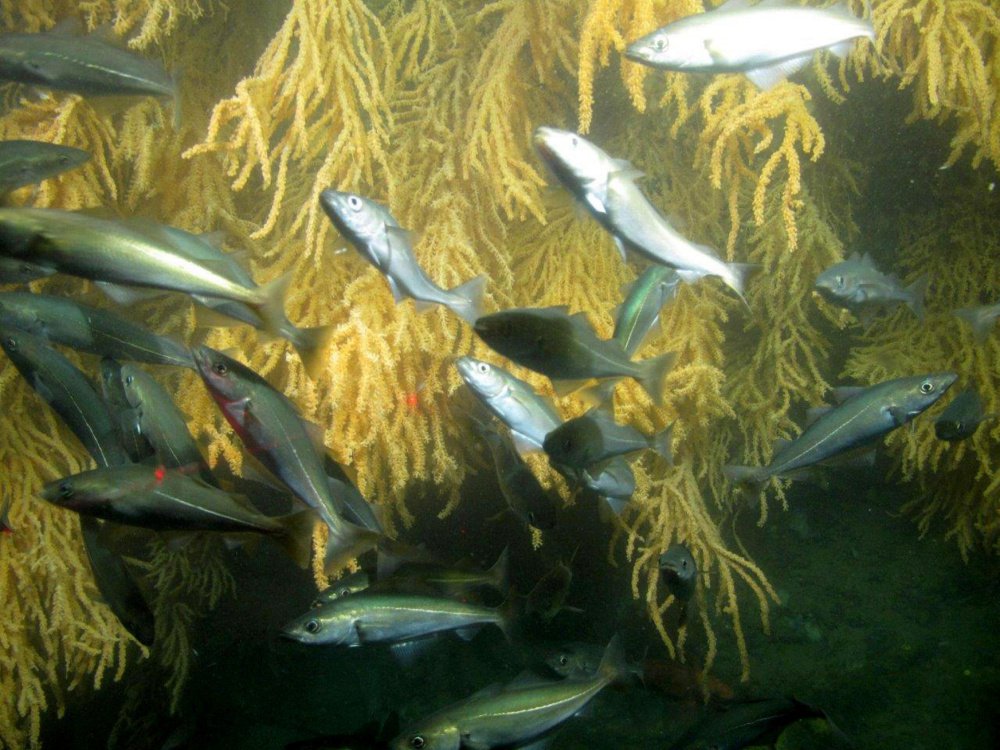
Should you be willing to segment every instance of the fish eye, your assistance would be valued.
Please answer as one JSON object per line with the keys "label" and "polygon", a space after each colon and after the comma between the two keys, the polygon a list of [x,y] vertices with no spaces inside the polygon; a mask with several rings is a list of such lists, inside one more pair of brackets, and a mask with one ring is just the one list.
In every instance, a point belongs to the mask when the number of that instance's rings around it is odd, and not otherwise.
{"label": "fish eye", "polygon": [[220,361],[213,365],[213,369],[216,373],[220,375],[224,375],[228,373],[228,368],[225,363]]}
{"label": "fish eye", "polygon": [[58,488],[59,496],[64,499],[67,499],[72,497],[74,493],[73,488],[71,482],[65,481],[59,484]]}
{"label": "fish eye", "polygon": [[6,345],[8,349],[16,351],[18,347],[18,343],[16,338],[12,336],[8,336],[6,340]]}
{"label": "fish eye", "polygon": [[920,391],[925,394],[929,394],[934,391],[934,384],[930,381],[924,381],[920,386]]}
{"label": "fish eye", "polygon": [[124,381],[126,385],[130,385],[132,384],[134,380],[134,376],[132,375],[127,375],[124,380]]}
{"label": "fish eye", "polygon": [[663,51],[668,45],[668,41],[664,38],[660,37],[653,40],[652,46],[655,51]]}
{"label": "fish eye", "polygon": [[426,742],[423,736],[419,735],[415,735],[410,738],[409,742],[409,746],[415,750],[419,750],[425,746]]}
{"label": "fish eye", "polygon": [[564,654],[559,656],[559,665],[564,666],[568,664],[568,657]]}
{"label": "fish eye", "polygon": [[478,365],[478,369],[481,374],[487,374],[489,371],[489,367],[490,366],[485,363],[481,363]]}
{"label": "fish eye", "polygon": [[571,144],[571,146],[575,148],[576,147],[578,146],[578,139],[576,136],[572,136],[570,140]]}
{"label": "fish eye", "polygon": [[355,195],[351,195],[348,199],[348,204],[351,209],[356,211],[361,209],[362,204],[361,199]]}
{"label": "fish eye", "polygon": [[839,275],[835,277],[835,281],[838,287],[840,287],[844,286],[844,277],[841,275]]}
{"label": "fish eye", "polygon": [[348,588],[344,588],[340,590],[339,595],[341,597],[347,596],[350,594],[350,590]]}
{"label": "fish eye", "polygon": [[318,621],[314,619],[307,622],[305,626],[305,630],[309,633],[314,634],[320,631],[320,625]]}

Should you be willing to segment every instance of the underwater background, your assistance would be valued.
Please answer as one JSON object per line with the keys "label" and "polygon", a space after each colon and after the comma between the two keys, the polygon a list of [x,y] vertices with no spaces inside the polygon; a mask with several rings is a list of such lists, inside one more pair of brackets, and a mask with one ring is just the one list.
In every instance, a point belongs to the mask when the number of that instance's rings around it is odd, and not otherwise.
{"label": "underwater background", "polygon": [[[194,232],[224,232],[227,248],[243,250],[259,283],[293,272],[286,310],[296,325],[333,327],[319,375],[311,378],[286,342],[267,339],[248,327],[205,328],[186,299],[140,303],[128,316],[158,332],[231,352],[290,398],[399,538],[486,567],[509,546],[511,581],[523,593],[560,562],[573,570],[566,611],[525,625],[513,647],[492,631],[469,643],[444,641],[405,667],[381,649],[327,649],[279,641],[276,634],[331,582],[321,569],[306,574],[266,545],[232,551],[211,537],[178,548],[151,534],[130,546],[129,563],[142,577],[157,621],[153,646],[138,645],[100,599],[81,542],[78,517],[37,497],[44,483],[91,467],[85,453],[4,357],[0,365],[2,492],[12,533],[0,536],[0,742],[3,747],[274,747],[324,734],[347,733],[394,713],[409,722],[537,662],[545,649],[569,640],[602,644],[621,632],[629,657],[683,665],[692,691],[657,691],[656,682],[606,690],[553,739],[553,747],[668,747],[705,712],[712,685],[730,699],[792,696],[822,707],[856,747],[989,748],[1000,746],[997,559],[1000,525],[1000,421],[987,422],[962,444],[936,440],[933,423],[944,402],[883,441],[874,468],[837,471],[822,488],[773,479],[759,491],[735,488],[722,473],[724,464],[764,465],[833,387],[948,369],[979,388],[986,412],[1000,412],[1000,333],[979,341],[953,310],[1000,301],[1000,200],[994,187],[1000,155],[1000,16],[989,0],[874,0],[875,43],[861,42],[844,61],[824,52],[792,79],[762,92],[742,76],[655,72],[622,59],[625,43],[671,21],[717,4],[685,0],[334,1],[22,0],[0,6],[0,31],[40,32],[71,16],[177,74],[180,102],[134,99],[112,102],[5,87],[0,137],[45,140],[86,149],[92,159],[81,168],[14,193],[9,203],[149,218]],[[659,406],[632,380],[617,385],[615,417],[650,435],[673,423],[673,467],[645,454],[633,462],[637,491],[621,517],[602,520],[594,496],[576,495],[542,459],[529,464],[563,499],[556,528],[540,532],[505,518],[488,454],[463,421],[455,356],[501,361],[454,315],[395,302],[382,276],[349,250],[320,210],[319,193],[331,187],[378,199],[417,237],[416,254],[429,276],[446,289],[485,273],[487,310],[566,304],[608,338],[623,289],[646,265],[621,261],[609,236],[549,182],[530,140],[540,124],[575,130],[644,171],[643,191],[690,236],[730,260],[760,264],[743,302],[714,280],[682,285],[638,357],[678,353]],[[857,251],[908,283],[928,277],[925,318],[899,306],[867,325],[813,293],[818,273]],[[240,477],[248,460],[195,373],[149,367],[174,395],[213,467]],[[686,543],[698,564],[700,582],[689,613],[664,587],[657,559],[674,541]],[[825,722],[803,722],[783,734],[779,747],[841,747]],[[32,282],[31,289],[111,306],[89,282],[59,277]],[[571,417],[587,410],[581,398],[558,396],[544,377],[511,367]],[[69,354],[84,371],[95,372],[97,358]]]}

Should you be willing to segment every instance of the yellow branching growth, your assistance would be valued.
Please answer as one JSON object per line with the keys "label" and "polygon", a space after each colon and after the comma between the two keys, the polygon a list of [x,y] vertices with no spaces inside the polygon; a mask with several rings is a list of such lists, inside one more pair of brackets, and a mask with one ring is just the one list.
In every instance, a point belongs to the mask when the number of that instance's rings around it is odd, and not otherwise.
{"label": "yellow branching growth", "polygon": [[[863,334],[848,363],[845,374],[867,383],[905,375],[950,369],[960,376],[946,400],[971,385],[981,394],[986,413],[1000,413],[1000,336],[994,331],[984,343],[976,342],[970,328],[952,313],[957,308],[995,303],[1000,287],[1000,256],[996,241],[1000,227],[1000,205],[982,185],[951,198],[947,209],[927,216],[913,217],[904,236],[900,262],[912,280],[925,273],[931,282],[927,296],[931,303],[926,320],[918,322],[908,310],[900,310],[887,320],[879,321]],[[933,423],[943,404],[916,420],[913,429],[896,430],[886,441],[891,451],[900,456],[902,477],[917,480],[926,494],[907,506],[917,517],[922,531],[927,531],[936,519],[941,518],[964,556],[984,542],[1000,551],[1000,462],[996,448],[1000,427],[996,420],[984,423],[972,438],[956,444],[936,439]]]}
{"label": "yellow branching growth", "polygon": [[928,119],[943,122],[953,118],[958,125],[947,164],[955,164],[968,147],[972,149],[972,164],[977,167],[985,158],[1000,168],[1000,117],[998,111],[1000,91],[1000,11],[993,0],[884,0],[874,6],[877,54],[867,44],[850,64],[859,75],[866,67],[874,74],[899,77],[899,88],[913,87],[914,103],[911,119]]}

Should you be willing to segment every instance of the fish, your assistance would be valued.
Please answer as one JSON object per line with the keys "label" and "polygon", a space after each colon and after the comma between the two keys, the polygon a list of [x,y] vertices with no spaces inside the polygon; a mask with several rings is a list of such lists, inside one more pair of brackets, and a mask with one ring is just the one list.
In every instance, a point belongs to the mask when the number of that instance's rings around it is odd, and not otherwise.
{"label": "fish", "polygon": [[0,80],[89,96],[145,96],[177,98],[177,84],[157,61],[139,56],[95,35],[74,35],[52,31],[40,33],[0,33]]}
{"label": "fish", "polygon": [[995,419],[999,416],[993,413],[985,413],[981,397],[975,388],[970,387],[958,394],[948,405],[935,421],[935,434],[939,439],[947,441],[959,441],[972,437],[983,422]]}
{"label": "fish", "polygon": [[81,213],[48,208],[0,208],[0,254],[12,259],[41,263],[60,272],[106,283],[153,288],[223,299],[247,304],[260,314],[268,331],[279,335],[284,319],[283,300],[290,278],[287,274],[262,287],[250,287],[236,283],[211,263],[193,259],[164,238],[167,234],[151,235],[123,222],[98,218]]}
{"label": "fish", "polygon": [[227,356],[208,347],[203,346],[192,350],[197,369],[210,393],[225,417],[254,457],[310,507],[315,509],[330,531],[324,559],[325,570],[332,573],[346,566],[351,559],[377,546],[382,535],[344,520],[340,515],[346,509],[343,501],[332,490],[317,444],[322,442],[311,436],[306,424],[290,401],[249,368]]}
{"label": "fish", "polygon": [[847,260],[836,264],[820,273],[815,283],[817,289],[827,299],[856,313],[865,323],[878,308],[885,308],[901,303],[906,304],[920,320],[924,319],[924,297],[927,285],[927,276],[922,276],[905,288],[895,276],[880,273],[868,253],[861,255],[854,253]]}
{"label": "fish", "polygon": [[647,360],[633,363],[617,341],[599,339],[582,312],[571,316],[565,306],[540,308],[519,308],[506,310],[479,318],[474,325],[475,332],[494,350],[519,364],[556,380],[580,381],[589,379],[631,377],[638,381],[657,404],[662,403],[664,382],[676,358],[675,353],[669,352]]}
{"label": "fish", "polygon": [[984,343],[989,336],[997,320],[1000,316],[1000,303],[996,304],[957,309],[954,314],[972,327],[975,338],[980,343]]}
{"label": "fish", "polygon": [[508,638],[514,615],[515,600],[510,596],[502,607],[494,608],[459,601],[448,597],[390,591],[386,592],[361,591],[350,596],[337,599],[312,609],[283,628],[280,634],[285,638],[309,645],[333,645],[354,647],[376,643],[401,643],[447,631],[457,631],[463,637],[471,637],[478,628],[485,625],[496,625]]}
{"label": "fish", "polygon": [[407,297],[421,303],[444,305],[471,325],[480,316],[486,277],[478,276],[450,290],[442,289],[430,279],[419,265],[414,252],[412,234],[400,226],[385,207],[360,195],[327,189],[320,194],[321,207],[341,235],[352,244],[360,255],[386,277],[396,303]]}
{"label": "fish", "polygon": [[[602,645],[579,642],[571,642],[560,646],[547,654],[544,658],[545,664],[552,672],[565,679],[582,680],[591,678],[597,673],[604,650]],[[643,677],[643,664],[632,662],[626,662],[629,675],[641,681]]]}
{"label": "fish", "polygon": [[[58,415],[100,466],[109,467],[129,464],[129,457],[119,440],[117,429],[106,406],[94,389],[88,378],[59,353],[47,347],[42,340],[20,330],[6,328],[0,324],[0,345],[28,383]],[[155,641],[155,616],[123,557],[107,547],[102,538],[102,523],[96,519],[81,518],[82,537],[97,587],[103,599],[126,630],[139,642],[148,647]]]}
{"label": "fish", "polygon": [[2,292],[0,296],[0,321],[38,336],[50,342],[64,345],[77,350],[115,359],[192,368],[194,364],[188,348],[174,339],[156,334],[111,312],[62,297],[25,292]]}
{"label": "fish", "polygon": [[308,568],[311,556],[313,530],[317,519],[313,510],[306,510],[283,517],[268,517],[258,512],[247,502],[203,482],[179,469],[139,464],[90,470],[47,483],[40,493],[41,497],[56,506],[108,521],[160,531],[211,531],[227,533],[254,533],[267,535],[278,541],[301,569]]}
{"label": "fish", "polygon": [[365,570],[359,570],[342,577],[318,594],[314,599],[311,606],[315,608],[336,600],[368,589],[372,583],[370,575]]}
{"label": "fish", "polygon": [[782,732],[791,724],[802,719],[823,718],[840,734],[824,711],[794,698],[756,700],[730,705],[725,710],[713,712],[693,726],[670,746],[670,750],[736,750],[763,745],[774,746]]}
{"label": "fish", "polygon": [[14,531],[10,524],[10,510],[12,503],[12,497],[8,495],[0,512],[0,535],[11,535]]}
{"label": "fish", "polygon": [[541,396],[527,383],[517,378],[501,367],[469,356],[462,356],[456,360],[456,366],[464,381],[483,405],[508,427],[515,447],[521,455],[541,451],[545,436],[563,422],[549,399]]}
{"label": "fish", "polygon": [[[628,462],[623,457],[615,457],[598,469],[586,469],[579,473],[579,479],[585,487],[599,495],[616,516],[621,514],[634,493],[636,488],[635,477]],[[569,479],[573,481],[572,475]]]}
{"label": "fish", "polygon": [[381,573],[375,587],[379,590],[405,591],[411,589],[418,591],[433,590],[452,597],[464,597],[478,589],[484,588],[492,590],[502,595],[506,595],[509,588],[508,574],[509,568],[509,549],[505,548],[491,567],[485,570],[472,566],[459,567],[443,565],[429,562],[411,561],[393,564],[391,578]]}
{"label": "fish", "polygon": [[649,449],[671,464],[673,460],[671,449],[672,425],[652,437],[647,437],[631,426],[618,424],[612,415],[601,409],[595,407],[581,416],[568,420],[547,435],[543,445],[545,451],[553,463],[578,472],[603,463],[614,457],[640,450]]}
{"label": "fish", "polygon": [[903,426],[935,403],[958,378],[953,372],[939,372],[930,374],[892,379],[869,387],[838,389],[834,395],[842,402],[824,411],[794,440],[781,447],[767,467],[725,466],[723,472],[734,483],[762,484],[772,477],[793,475],[796,471],[823,462],[873,443],[896,428]]}
{"label": "fish", "polygon": [[169,469],[178,469],[189,475],[195,475],[205,484],[218,487],[217,482],[188,428],[187,421],[165,389],[150,375],[134,365],[123,365],[120,372],[125,396],[139,434],[145,438],[154,449],[160,464]]}
{"label": "fish", "polygon": [[860,38],[875,39],[870,10],[867,18],[856,18],[844,2],[822,8],[804,7],[788,0],[764,0],[755,4],[742,0],[729,0],[713,10],[684,17],[627,45],[624,56],[629,60],[660,70],[715,73],[742,72],[761,89],[768,89],[806,65],[817,50],[828,49],[841,58],[850,52],[854,40]]}
{"label": "fish", "polygon": [[55,268],[21,259],[7,257],[0,254],[0,284],[23,284],[38,279],[48,277],[58,272]]}
{"label": "fish", "polygon": [[688,547],[682,543],[673,543],[659,558],[658,565],[662,578],[667,585],[669,592],[682,602],[688,602],[695,593],[697,580],[698,566]]}
{"label": "fish", "polygon": [[[228,253],[222,250],[217,240],[216,233],[197,235],[178,228],[140,219],[130,219],[125,222],[150,236],[159,236],[173,248],[195,262],[205,263],[235,283],[248,288],[259,288],[257,284],[238,259],[239,253]],[[308,375],[314,379],[318,378],[326,362],[324,355],[333,330],[332,326],[301,328],[291,323],[282,311],[281,318],[278,322],[276,333],[293,345]],[[269,326],[259,312],[245,303],[201,295],[191,295],[199,305],[222,317],[246,323],[259,330],[267,331]],[[211,320],[210,325],[222,324],[227,326],[227,321]],[[205,315],[200,315],[201,322],[206,322]]]}
{"label": "fish", "polygon": [[87,162],[91,157],[90,153],[81,149],[41,141],[27,140],[0,140],[0,196],[24,186],[38,183],[46,179],[76,168]]}
{"label": "fish", "polygon": [[629,673],[620,639],[616,636],[610,640],[596,674],[585,679],[540,680],[491,686],[412,725],[391,741],[391,750],[457,750],[464,748],[480,750],[521,745],[548,732],[579,712],[602,690],[609,685],[627,679]]}
{"label": "fish", "polygon": [[518,453],[512,441],[491,423],[472,416],[477,432],[490,450],[500,490],[508,510],[524,524],[544,531],[554,528],[557,518],[557,503],[553,494],[545,489],[527,464]]}
{"label": "fish", "polygon": [[551,620],[562,611],[568,611],[583,612],[577,608],[565,605],[572,583],[573,575],[571,566],[572,562],[572,557],[569,565],[560,561],[550,570],[543,575],[528,594],[525,603],[525,613],[534,615],[547,622]]}
{"label": "fish", "polygon": [[654,263],[673,268],[683,281],[692,282],[705,276],[717,276],[745,301],[746,278],[760,267],[753,264],[728,263],[722,260],[712,248],[692,242],[680,234],[646,197],[636,183],[642,174],[626,160],[613,158],[597,146],[573,132],[542,126],[534,132],[534,144],[542,159],[563,185],[613,237],[623,258],[628,248]]}
{"label": "fish", "polygon": [[616,311],[614,332],[612,338],[620,344],[627,355],[632,356],[642,344],[659,319],[661,308],[676,296],[681,279],[674,269],[659,265],[651,265],[629,286],[626,298]]}
{"label": "fish", "polygon": [[141,431],[134,411],[127,399],[121,372],[122,365],[113,359],[105,357],[100,362],[100,381],[102,396],[118,432],[118,438],[132,462],[138,463],[151,459],[156,455],[156,451]]}

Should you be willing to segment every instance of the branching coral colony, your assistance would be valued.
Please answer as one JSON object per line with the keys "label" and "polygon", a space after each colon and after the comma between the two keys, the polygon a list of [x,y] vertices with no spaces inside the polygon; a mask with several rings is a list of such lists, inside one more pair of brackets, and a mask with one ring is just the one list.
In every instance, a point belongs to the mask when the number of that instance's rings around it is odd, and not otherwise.
{"label": "branching coral colony", "polygon": [[[1000,158],[998,16],[989,0],[889,0],[874,3],[875,46],[863,43],[838,67],[821,55],[813,72],[762,93],[739,75],[703,76],[655,73],[621,58],[627,41],[707,6],[696,0],[544,0],[535,3],[396,0],[377,7],[357,0],[293,0],[271,39],[255,46],[223,29],[260,27],[252,2],[30,0],[0,7],[0,29],[39,32],[72,15],[90,29],[105,24],[128,45],[185,72],[179,129],[170,105],[146,101],[108,109],[71,94],[34,101],[12,91],[0,120],[0,136],[47,140],[85,148],[93,155],[86,167],[14,195],[15,201],[70,209],[95,207],[145,215],[194,231],[225,230],[231,245],[249,250],[255,278],[264,281],[295,272],[287,311],[296,324],[333,326],[321,378],[311,379],[283,342],[262,342],[246,327],[212,332],[209,344],[240,349],[249,363],[324,428],[326,446],[357,473],[361,491],[411,525],[415,515],[402,501],[408,485],[431,482],[448,498],[439,513],[450,513],[474,457],[452,412],[455,353],[491,357],[466,325],[440,311],[418,315],[410,301],[395,305],[382,277],[350,254],[341,255],[316,198],[325,187],[359,192],[387,204],[401,224],[415,232],[417,257],[435,282],[447,287],[486,273],[489,306],[569,304],[608,336],[621,285],[637,273],[618,259],[605,233],[543,196],[544,177],[530,149],[531,131],[541,123],[596,132],[595,141],[647,172],[645,187],[657,206],[687,221],[685,233],[735,259],[763,266],[749,286],[748,309],[712,282],[683,287],[646,351],[679,352],[661,408],[630,382],[617,387],[615,415],[650,433],[674,421],[674,469],[641,460],[634,466],[638,490],[611,543],[632,563],[632,586],[671,653],[683,654],[687,631],[669,626],[674,600],[660,589],[655,559],[672,541],[685,540],[703,572],[697,621],[706,633],[708,667],[714,659],[718,613],[728,617],[748,675],[739,598],[748,588],[765,628],[774,593],[762,571],[727,547],[717,524],[733,497],[719,470],[730,459],[760,464],[771,456],[773,440],[797,433],[790,409],[818,403],[834,381],[810,288],[819,270],[844,256],[853,231],[828,200],[831,181],[813,173],[828,138],[811,111],[810,96],[848,97],[853,79],[878,76],[913,91],[913,116],[954,126],[951,163],[970,153],[974,165]],[[87,466],[72,438],[38,408],[11,365],[2,363],[0,390],[7,408],[0,443],[15,538],[0,540],[0,581],[5,613],[0,639],[0,744],[37,745],[42,712],[63,706],[66,689],[121,675],[130,652],[139,652],[95,593],[73,517],[32,498],[42,482]],[[990,411],[1000,408],[996,336],[981,346],[948,312],[953,307],[995,301],[996,231],[981,219],[999,212],[971,201],[925,221],[904,243],[903,265],[934,277],[928,326],[899,315],[859,337],[844,374],[867,383],[927,366],[948,364],[978,384]],[[946,479],[929,484],[930,500],[914,508],[923,525],[942,514],[965,552],[981,538],[997,543],[1000,495],[993,426],[956,450],[936,443],[926,422],[889,440],[907,478],[943,469]],[[187,609],[211,606],[228,587],[226,570],[211,549],[192,550],[193,560],[154,546],[140,563],[157,595],[158,635],[175,699],[183,683]],[[213,464],[242,468],[242,452],[192,376],[174,382]],[[158,330],[188,337],[194,325],[188,307],[150,306],[149,321]],[[603,80],[601,69],[618,65],[622,84]],[[572,398],[559,402],[566,417],[584,408]],[[626,118],[617,104],[625,95],[636,111]],[[541,377],[514,371],[551,395]]]}

